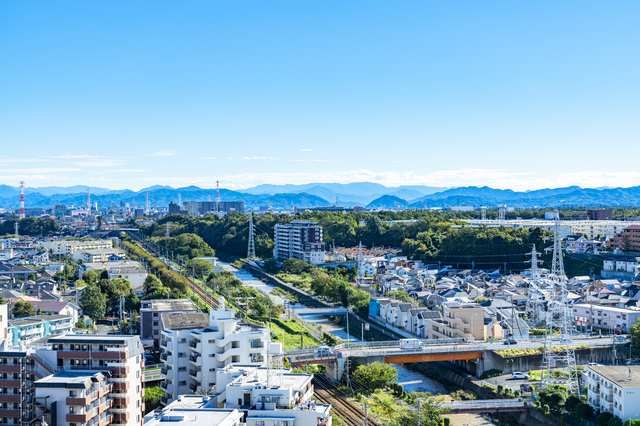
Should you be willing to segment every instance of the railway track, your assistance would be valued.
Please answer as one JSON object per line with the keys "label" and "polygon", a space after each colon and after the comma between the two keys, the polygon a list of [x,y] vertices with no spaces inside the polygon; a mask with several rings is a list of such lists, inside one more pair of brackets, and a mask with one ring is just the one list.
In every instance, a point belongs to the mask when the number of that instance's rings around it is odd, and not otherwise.
{"label": "railway track", "polygon": [[[337,390],[333,382],[328,378],[321,374],[316,374],[313,379],[314,389],[314,395],[317,401],[323,404],[330,404],[332,407],[332,415],[340,418],[348,426],[362,426],[364,417],[364,413],[360,408],[350,401]],[[385,426],[375,421],[369,414],[367,425],[372,426]]]}
{"label": "railway track", "polygon": [[197,296],[201,298],[206,305],[214,309],[219,307],[219,302],[210,294],[206,296],[204,289],[197,284],[188,278],[186,278],[190,288]]}

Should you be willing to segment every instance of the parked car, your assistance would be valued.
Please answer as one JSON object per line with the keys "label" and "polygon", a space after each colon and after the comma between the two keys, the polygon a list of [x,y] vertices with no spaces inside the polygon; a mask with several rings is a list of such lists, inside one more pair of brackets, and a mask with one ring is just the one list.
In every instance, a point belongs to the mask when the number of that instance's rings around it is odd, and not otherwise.
{"label": "parked car", "polygon": [[333,349],[327,346],[321,346],[316,350],[316,354],[319,355],[329,355],[333,354]]}
{"label": "parked car", "polygon": [[512,379],[523,379],[528,380],[529,378],[528,374],[520,372],[516,372],[512,373]]}
{"label": "parked car", "polygon": [[530,392],[532,391],[531,384],[524,383],[520,385],[520,390],[523,392]]}
{"label": "parked car", "polygon": [[507,339],[502,343],[505,345],[513,345],[518,343],[515,339],[511,338]]}

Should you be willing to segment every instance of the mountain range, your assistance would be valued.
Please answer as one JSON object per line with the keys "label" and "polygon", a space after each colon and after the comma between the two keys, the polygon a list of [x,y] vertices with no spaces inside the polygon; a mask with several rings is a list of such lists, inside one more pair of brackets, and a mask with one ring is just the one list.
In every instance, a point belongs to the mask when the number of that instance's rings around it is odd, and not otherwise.
{"label": "mountain range", "polygon": [[[585,206],[640,206],[640,187],[620,188],[603,187],[594,189],[575,186],[527,191],[516,191],[474,186],[453,188],[414,186],[387,187],[378,183],[359,182],[350,184],[328,183],[318,183],[299,185],[262,185],[242,190],[219,189],[222,200],[235,201],[244,201],[247,207],[267,206],[277,208],[286,208],[292,205],[303,208],[337,205],[347,207],[358,206],[383,209],[400,208],[451,207],[455,206],[494,207],[504,203],[509,207],[521,208],[542,207],[557,207],[570,205]],[[129,190],[112,190],[105,188],[78,185],[70,187],[57,187],[25,188],[25,204],[27,208],[34,207],[49,208],[52,200],[55,205],[64,204],[68,206],[85,206],[89,189],[92,202],[97,202],[100,207],[118,204],[122,201],[138,206],[144,206],[148,194],[150,205],[167,206],[170,201],[177,202],[179,193],[183,201],[194,201],[215,200],[216,190],[192,186],[179,188],[157,185],[137,191]],[[6,185],[0,185],[0,208],[15,209],[19,207],[20,188]]]}

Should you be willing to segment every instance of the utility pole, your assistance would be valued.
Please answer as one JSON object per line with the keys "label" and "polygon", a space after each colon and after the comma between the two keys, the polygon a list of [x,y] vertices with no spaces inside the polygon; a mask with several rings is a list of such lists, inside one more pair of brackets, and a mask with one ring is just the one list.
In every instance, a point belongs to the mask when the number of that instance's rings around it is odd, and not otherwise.
{"label": "utility pole", "polygon": [[417,404],[417,413],[418,411],[417,418],[417,426],[420,426],[421,424],[421,403],[420,399],[418,399]]}
{"label": "utility pole", "polygon": [[370,327],[368,323],[362,323],[361,326],[361,342],[364,342],[364,330],[368,330],[367,331],[371,328]]}
{"label": "utility pole", "polygon": [[347,323],[347,348],[351,347],[350,346],[349,344],[350,340],[349,323],[349,310],[350,304],[349,302],[350,292],[348,292],[347,299],[347,311],[346,315]]}
{"label": "utility pole", "polygon": [[366,401],[364,403],[364,412],[363,425],[366,426],[368,425],[368,405]]}

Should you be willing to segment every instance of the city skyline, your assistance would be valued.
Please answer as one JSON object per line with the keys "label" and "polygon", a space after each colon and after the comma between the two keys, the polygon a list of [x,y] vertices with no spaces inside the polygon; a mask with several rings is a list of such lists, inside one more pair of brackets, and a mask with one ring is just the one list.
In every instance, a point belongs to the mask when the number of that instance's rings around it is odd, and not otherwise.
{"label": "city skyline", "polygon": [[0,4],[0,50],[5,65],[0,71],[0,183],[15,186],[22,180],[32,187],[86,185],[136,190],[153,185],[214,187],[217,180],[228,189],[243,189],[264,183],[373,182],[385,185],[484,186],[522,191],[576,185],[589,188],[637,186],[640,180],[633,154],[639,153],[640,86],[634,74],[640,63],[637,33],[640,5],[631,1],[604,5],[597,2],[562,2],[554,5],[495,2],[447,4],[409,2],[402,5],[370,2],[367,7],[341,2],[311,4],[250,2],[230,5],[199,2],[180,5],[69,2],[62,8],[47,2]]}

